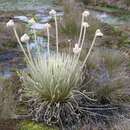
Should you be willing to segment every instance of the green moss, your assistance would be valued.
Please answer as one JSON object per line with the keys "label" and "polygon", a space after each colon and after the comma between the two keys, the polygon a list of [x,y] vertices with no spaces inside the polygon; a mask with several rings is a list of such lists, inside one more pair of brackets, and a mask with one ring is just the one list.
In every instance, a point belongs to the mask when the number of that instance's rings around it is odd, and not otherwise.
{"label": "green moss", "polygon": [[24,115],[25,114],[26,116],[27,112],[27,106],[24,104],[17,104],[16,112],[18,115],[22,115],[23,114]]}
{"label": "green moss", "polygon": [[52,128],[42,124],[29,121],[23,121],[25,122],[21,122],[19,126],[20,126],[19,130],[57,130],[59,129]]}
{"label": "green moss", "polygon": [[1,76],[0,77],[0,83],[3,83],[5,80],[5,78]]}
{"label": "green moss", "polygon": [[111,7],[109,6],[110,7],[106,6],[99,7],[101,6],[96,6],[95,9],[102,11],[108,12],[111,13],[116,12],[120,12],[120,9]]}
{"label": "green moss", "polygon": [[103,11],[108,13],[112,13],[120,15],[125,15],[123,14],[128,15],[129,15],[130,12],[126,10],[118,8],[117,6],[107,5],[105,6],[94,6],[95,11],[96,10]]}
{"label": "green moss", "polygon": [[125,14],[121,16],[118,18],[121,20],[129,21],[130,19],[130,14]]}

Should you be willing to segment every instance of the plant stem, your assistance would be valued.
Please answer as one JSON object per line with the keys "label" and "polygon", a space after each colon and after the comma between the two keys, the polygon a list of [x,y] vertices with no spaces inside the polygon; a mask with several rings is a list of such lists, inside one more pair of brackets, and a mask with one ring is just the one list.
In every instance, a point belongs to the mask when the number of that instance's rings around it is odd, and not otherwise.
{"label": "plant stem", "polygon": [[84,21],[84,16],[82,16],[82,20],[81,25],[80,34],[78,42],[78,44],[79,46],[81,41],[83,28],[82,24]]}
{"label": "plant stem", "polygon": [[36,30],[34,28],[33,30],[35,42],[36,45],[37,41]]}
{"label": "plant stem", "polygon": [[47,48],[48,50],[48,57],[50,57],[50,35],[49,28],[47,26],[47,30],[48,42]]}
{"label": "plant stem", "polygon": [[[86,27],[84,27],[82,25],[82,30],[83,32],[83,28],[84,28],[83,37],[81,45],[81,49],[82,51],[82,49],[84,42],[86,34]],[[73,71],[74,71],[78,63],[79,57],[80,59],[81,52],[81,51],[80,51],[76,60],[76,63],[75,63]]]}
{"label": "plant stem", "polygon": [[15,27],[14,26],[13,30],[17,40],[20,46],[20,47],[24,54],[28,62],[30,63],[30,60],[26,52],[25,51],[25,50],[20,40]]}
{"label": "plant stem", "polygon": [[[80,52],[77,58],[76,57],[77,56],[75,54],[73,58],[74,60],[76,58],[76,61],[76,63],[75,63],[71,74],[70,74],[68,79],[70,79],[70,78],[75,70],[76,66],[77,66],[78,62],[81,52],[80,50]],[[82,49],[84,42],[86,34],[86,27],[84,27],[81,25],[81,29],[83,32],[83,28],[84,28],[83,37],[81,45],[81,49],[82,51]],[[80,38],[81,36],[82,38],[82,33],[81,34]],[[81,43],[81,38],[80,41]]]}
{"label": "plant stem", "polygon": [[81,49],[81,51],[85,40],[86,32],[86,27],[84,27],[83,40],[82,38]]}
{"label": "plant stem", "polygon": [[[83,37],[81,45],[81,50],[82,50],[85,39],[86,33],[86,27],[84,27]],[[81,51],[80,51],[77,58],[77,63],[79,59],[81,54]]]}
{"label": "plant stem", "polygon": [[40,55],[40,50],[39,46],[37,42],[37,38],[36,31],[37,30],[33,29],[34,38],[35,42],[36,45],[37,43],[37,47],[38,55]]}
{"label": "plant stem", "polygon": [[27,41],[26,45],[27,43],[27,49],[29,57],[31,61],[32,63],[33,61],[31,53],[29,46],[29,43]]}
{"label": "plant stem", "polygon": [[57,20],[57,16],[55,15],[54,17],[55,21],[56,33],[56,43],[57,53],[57,57],[58,55],[58,50],[59,52],[58,47],[58,27]]}
{"label": "plant stem", "polygon": [[90,54],[94,46],[97,36],[95,35],[92,43],[87,55],[83,63],[81,68],[83,68],[85,66],[86,62],[87,61]]}

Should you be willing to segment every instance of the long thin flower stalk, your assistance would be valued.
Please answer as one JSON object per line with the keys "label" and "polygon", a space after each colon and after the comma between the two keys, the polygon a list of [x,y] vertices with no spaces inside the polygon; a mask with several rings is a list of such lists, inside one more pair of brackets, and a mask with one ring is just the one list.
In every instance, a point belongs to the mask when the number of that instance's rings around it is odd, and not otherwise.
{"label": "long thin flower stalk", "polygon": [[29,43],[27,41],[26,45],[27,43],[27,50],[29,57],[31,61],[32,63],[33,61],[33,60],[31,52],[29,47]]}
{"label": "long thin flower stalk", "polygon": [[82,49],[85,39],[86,33],[86,28],[88,27],[84,27],[83,40],[82,38],[81,49]]}
{"label": "long thin flower stalk", "polygon": [[[81,51],[82,49],[85,39],[87,26],[83,26],[84,21],[82,24],[83,37],[81,45],[80,49],[81,47]],[[80,51],[77,57],[76,62],[76,63],[73,68],[74,68],[73,71],[75,71],[75,69],[78,63],[81,53],[82,52]]]}
{"label": "long thin flower stalk", "polygon": [[37,36],[35,28],[34,30],[33,28],[34,40],[37,47],[38,55],[40,55],[40,49],[38,44],[37,43]]}
{"label": "long thin flower stalk", "polygon": [[58,57],[58,50],[59,52],[58,43],[59,43],[58,38],[59,40],[58,35],[58,28],[57,17],[55,13],[54,17],[55,21],[56,33],[56,42],[57,54]]}
{"label": "long thin flower stalk", "polygon": [[[86,28],[88,27],[83,27],[84,29],[82,42],[80,47],[82,51],[82,49],[84,44],[86,33]],[[81,50],[78,55],[77,59],[78,61],[81,54]]]}
{"label": "long thin flower stalk", "polygon": [[[80,47],[82,51],[82,49],[84,44],[86,33],[87,26],[83,26],[82,24],[82,28],[84,29],[83,33],[83,37],[82,42]],[[76,61],[76,65],[75,63],[73,71],[75,71],[77,65],[81,54],[81,50],[78,55]]]}
{"label": "long thin flower stalk", "polygon": [[13,27],[13,30],[17,40],[19,44],[21,49],[23,52],[28,62],[30,63],[30,60],[26,52],[25,51],[25,50],[20,40],[15,27]]}
{"label": "long thin flower stalk", "polygon": [[90,48],[86,57],[83,63],[81,68],[83,68],[85,65],[88,59],[93,48],[96,40],[97,36],[95,35]]}
{"label": "long thin flower stalk", "polygon": [[[81,26],[83,33],[83,37],[81,45],[81,50],[83,50],[82,49],[84,42],[86,34],[86,30],[87,26],[83,26],[84,21],[82,24],[82,28]],[[76,59],[76,63],[74,64],[73,71],[71,72],[74,72],[78,63],[81,52],[81,51],[80,51],[78,55],[78,58],[75,54],[73,58]],[[71,73],[68,78],[69,79],[72,75],[73,73]],[[81,36],[82,38],[82,34],[81,32]],[[81,40],[80,41],[81,43]]]}
{"label": "long thin flower stalk", "polygon": [[48,53],[48,58],[50,55],[50,34],[49,27],[47,27],[47,31],[48,41],[47,47]]}
{"label": "long thin flower stalk", "polygon": [[86,19],[89,15],[89,11],[84,11],[82,14],[81,26],[79,39],[78,42],[79,47],[80,45],[80,43],[82,38],[83,26],[82,25],[85,21],[85,17]]}
{"label": "long thin flower stalk", "polygon": [[78,42],[78,44],[79,46],[81,41],[83,28],[82,24],[84,21],[84,16],[82,14],[82,18],[81,25],[80,34]]}
{"label": "long thin flower stalk", "polygon": [[37,43],[37,38],[36,31],[37,30],[33,29],[34,38],[35,42],[36,45]]}

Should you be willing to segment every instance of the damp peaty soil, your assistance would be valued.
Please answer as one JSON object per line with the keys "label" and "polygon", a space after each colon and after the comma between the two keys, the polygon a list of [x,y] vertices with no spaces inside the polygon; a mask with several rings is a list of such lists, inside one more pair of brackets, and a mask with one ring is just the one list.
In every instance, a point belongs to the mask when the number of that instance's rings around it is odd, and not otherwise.
{"label": "damp peaty soil", "polygon": [[18,121],[14,120],[0,120],[0,130],[18,130],[18,126],[17,125]]}

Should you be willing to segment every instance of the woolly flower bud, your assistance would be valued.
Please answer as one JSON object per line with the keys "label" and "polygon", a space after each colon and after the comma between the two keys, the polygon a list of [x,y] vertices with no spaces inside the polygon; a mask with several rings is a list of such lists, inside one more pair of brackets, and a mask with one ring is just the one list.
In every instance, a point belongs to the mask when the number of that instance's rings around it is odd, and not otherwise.
{"label": "woolly flower bud", "polygon": [[30,24],[35,24],[37,22],[33,19],[35,18],[31,18],[28,22]]}
{"label": "woolly flower bud", "polygon": [[71,39],[68,39],[69,44],[71,41]]}
{"label": "woolly flower bud", "polygon": [[82,14],[82,16],[86,17],[90,15],[89,11],[84,11]]}
{"label": "woolly flower bud", "polygon": [[101,29],[97,29],[95,35],[98,37],[102,37],[103,35],[103,33],[99,30]]}
{"label": "woolly flower bud", "polygon": [[8,27],[14,27],[15,25],[15,24],[13,20],[9,20],[6,25]]}
{"label": "woolly flower bud", "polygon": [[87,22],[83,22],[82,25],[84,27],[88,28],[90,26]]}
{"label": "woolly flower bud", "polygon": [[37,82],[34,84],[39,85],[39,83]]}
{"label": "woolly flower bud", "polygon": [[24,34],[21,38],[21,42],[23,42],[27,43],[30,39],[30,37],[26,34]]}
{"label": "woolly flower bud", "polygon": [[51,25],[48,23],[46,23],[45,26],[45,28],[51,28]]}
{"label": "woolly flower bud", "polygon": [[74,46],[73,51],[76,55],[77,54],[81,51],[81,49],[78,44],[75,44],[75,48]]}
{"label": "woolly flower bud", "polygon": [[51,10],[49,13],[49,15],[53,16],[56,15],[56,11],[55,10]]}

